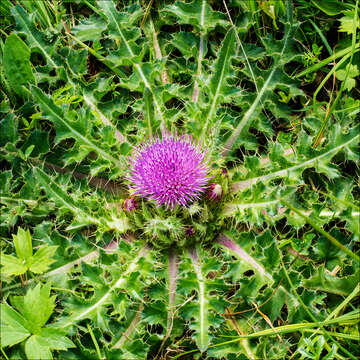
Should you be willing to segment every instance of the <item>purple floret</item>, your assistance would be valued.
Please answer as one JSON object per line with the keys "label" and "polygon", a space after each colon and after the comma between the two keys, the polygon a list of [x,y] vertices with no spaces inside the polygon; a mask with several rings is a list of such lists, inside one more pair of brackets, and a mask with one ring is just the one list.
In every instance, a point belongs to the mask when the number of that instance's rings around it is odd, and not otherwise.
{"label": "purple floret", "polygon": [[134,153],[130,161],[131,167],[131,174],[129,179],[132,183],[131,188],[134,195],[142,196],[157,201],[158,205],[164,204],[173,208],[177,204],[184,206],[200,197],[200,194],[206,189],[208,167],[205,158],[206,152],[200,145],[196,145],[191,136],[184,135],[180,136],[165,132],[160,137],[155,137],[148,142],[136,148]]}

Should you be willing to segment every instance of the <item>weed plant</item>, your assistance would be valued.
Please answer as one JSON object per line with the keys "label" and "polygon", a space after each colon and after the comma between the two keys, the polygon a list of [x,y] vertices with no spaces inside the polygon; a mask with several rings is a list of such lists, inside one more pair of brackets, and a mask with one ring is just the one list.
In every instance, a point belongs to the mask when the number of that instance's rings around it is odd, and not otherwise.
{"label": "weed plant", "polygon": [[1,313],[1,351],[3,359],[114,359],[118,360],[169,359],[359,359],[359,235],[360,231],[359,142],[359,51],[359,0],[176,0],[117,1],[109,0],[5,0],[1,1],[0,80],[0,217],[2,294]]}

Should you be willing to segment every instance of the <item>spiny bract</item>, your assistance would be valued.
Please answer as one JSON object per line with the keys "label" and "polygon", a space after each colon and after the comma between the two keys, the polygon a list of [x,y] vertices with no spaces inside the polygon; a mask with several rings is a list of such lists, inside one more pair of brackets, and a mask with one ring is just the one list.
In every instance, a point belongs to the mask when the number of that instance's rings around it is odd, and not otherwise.
{"label": "spiny bract", "polygon": [[177,204],[185,206],[190,202],[198,198],[205,189],[207,181],[208,165],[205,159],[206,151],[202,148],[201,144],[196,144],[190,135],[174,135],[168,132],[163,132],[161,138],[157,136],[135,149],[134,153],[130,160],[131,168],[131,175],[128,179],[132,182],[131,188],[134,194],[151,199],[156,200],[159,206],[163,204],[172,208]]}

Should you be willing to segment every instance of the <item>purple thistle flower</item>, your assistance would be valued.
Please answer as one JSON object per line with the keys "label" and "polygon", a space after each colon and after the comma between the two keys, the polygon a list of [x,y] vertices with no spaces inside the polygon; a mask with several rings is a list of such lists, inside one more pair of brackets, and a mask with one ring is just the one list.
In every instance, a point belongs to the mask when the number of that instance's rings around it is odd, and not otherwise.
{"label": "purple thistle flower", "polygon": [[151,199],[156,200],[159,206],[163,204],[172,208],[177,204],[186,206],[188,202],[199,198],[201,194],[205,189],[208,178],[207,177],[208,168],[205,159],[206,151],[202,148],[200,144],[196,145],[191,136],[183,135],[182,136],[174,135],[168,132],[163,132],[161,139],[157,136],[146,143],[137,147],[130,161],[131,167],[131,175],[129,179],[132,183],[131,188],[134,194],[138,195]]}

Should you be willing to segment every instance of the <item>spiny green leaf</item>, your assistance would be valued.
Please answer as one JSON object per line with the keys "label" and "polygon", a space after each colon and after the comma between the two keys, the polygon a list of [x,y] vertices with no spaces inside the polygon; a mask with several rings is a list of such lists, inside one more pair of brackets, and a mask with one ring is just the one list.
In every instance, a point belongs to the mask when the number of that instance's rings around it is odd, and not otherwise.
{"label": "spiny green leaf", "polygon": [[333,236],[321,228],[316,221],[309,217],[299,210],[295,208],[292,204],[287,201],[281,198],[281,202],[294,212],[300,216],[305,219],[306,222],[310,224],[313,228],[319,232],[324,236],[334,245],[340,249],[349,256],[354,259],[358,262],[360,262],[360,258],[359,256],[344,245]]}
{"label": "spiny green leaf", "polygon": [[118,278],[113,281],[111,286],[102,287],[95,293],[94,298],[89,301],[85,302],[79,299],[72,299],[73,303],[71,305],[71,315],[66,318],[62,318],[57,326],[66,327],[73,324],[78,321],[87,318],[100,320],[102,328],[107,328],[108,325],[100,319],[104,319],[104,306],[112,302],[112,294],[116,289],[123,288],[127,283],[129,274],[139,271],[139,260],[143,257],[147,255],[148,251],[146,248],[141,248],[128,264],[126,270],[119,275]]}
{"label": "spiny green leaf", "polygon": [[[200,247],[191,248],[186,258],[185,253],[179,266],[178,291],[179,295],[191,296],[196,291],[196,298],[190,302],[181,306],[181,314],[189,324],[190,329],[195,331],[193,337],[197,345],[202,352],[207,349],[215,332],[224,320],[220,314],[224,313],[227,302],[222,296],[228,288],[222,279],[212,279],[208,275],[220,270],[216,265],[216,260],[208,257]],[[178,298],[176,302],[180,301],[181,297]]]}
{"label": "spiny green leaf", "polygon": [[341,277],[330,275],[326,269],[321,265],[312,276],[308,279],[304,279],[304,285],[308,288],[314,289],[343,296],[347,296],[353,291],[357,284],[357,281],[359,276],[359,272],[354,273],[353,275]]}
{"label": "spiny green leaf", "polygon": [[53,102],[52,99],[45,95],[39,88],[32,86],[31,90],[33,95],[40,105],[41,108],[44,112],[54,124],[57,132],[57,141],[69,138],[73,138],[83,146],[84,155],[87,155],[89,151],[94,151],[113,164],[121,169],[122,167],[121,159],[117,159],[106,150],[102,149],[96,140],[90,138],[86,123],[83,123],[88,120],[84,117],[79,119],[79,122],[73,121],[65,117],[64,111]]}
{"label": "spiny green leaf", "polygon": [[89,18],[84,18],[81,22],[71,29],[72,33],[81,41],[99,41],[102,37],[102,32],[104,32],[106,28],[106,24],[103,18],[93,16]]}
{"label": "spiny green leaf", "polygon": [[201,352],[205,351],[209,345],[210,341],[209,333],[208,310],[208,300],[206,296],[205,281],[204,275],[201,268],[201,264],[195,249],[194,251],[190,254],[194,268],[198,283],[198,297],[199,311],[198,316],[195,321],[195,323],[192,327],[195,331],[195,336],[196,342]]}
{"label": "spiny green leaf", "polygon": [[15,17],[16,23],[16,30],[17,32],[25,35],[29,44],[30,48],[40,52],[45,58],[49,66],[56,68],[58,67],[50,55],[53,51],[52,46],[51,46],[43,40],[42,35],[36,28],[34,22],[34,16],[27,14],[23,8],[19,5],[15,5],[11,10],[11,14]]}
{"label": "spiny green leaf", "polygon": [[130,26],[142,15],[142,11],[140,7],[136,5],[133,6],[131,15],[126,12],[118,12],[113,1],[106,1],[100,0],[98,3],[108,21],[110,35],[118,40],[121,44],[118,52],[116,53],[123,59],[127,58],[126,63],[127,65],[129,61],[136,63],[140,61],[142,56],[141,57],[142,49],[134,42],[140,37],[140,31],[133,27],[130,31]]}
{"label": "spiny green leaf", "polygon": [[230,25],[226,18],[225,14],[217,11],[214,11],[206,0],[195,0],[189,3],[177,1],[172,5],[168,5],[162,12],[167,13],[174,15],[177,19],[180,24],[190,24],[195,26],[202,33],[206,33],[214,28],[218,25],[226,27]]}
{"label": "spiny green leaf", "polygon": [[130,226],[128,219],[123,211],[118,217],[113,214],[108,214],[103,219],[99,219],[93,216],[75,202],[75,200],[70,196],[49,176],[45,172],[38,168],[34,168],[33,172],[36,177],[43,188],[50,197],[54,199],[55,203],[74,214],[75,218],[72,224],[67,227],[67,230],[74,230],[92,224],[103,227],[107,230],[112,229],[117,230],[120,234],[128,230]]}
{"label": "spiny green leaf", "polygon": [[209,90],[211,95],[209,111],[203,129],[203,134],[206,133],[208,125],[212,123],[218,104],[226,99],[227,100],[233,96],[239,96],[239,90],[235,87],[227,84],[229,78],[234,74],[231,63],[232,59],[236,54],[237,50],[237,46],[235,40],[235,33],[233,29],[230,29],[224,40],[216,62],[214,66],[214,73],[210,80]]}
{"label": "spiny green leaf", "polygon": [[[301,141],[309,141],[309,138],[304,134],[299,137],[299,145],[298,149],[306,149],[306,153],[302,155],[302,160],[292,164],[284,169],[276,170],[264,175],[251,178],[242,181],[236,182],[232,184],[232,191],[236,192],[240,189],[244,189],[256,183],[257,181],[266,182],[266,183],[275,178],[288,177],[291,179],[298,180],[298,176],[299,172],[306,168],[315,166],[319,171],[333,177],[336,170],[328,165],[334,155],[341,151],[352,149],[360,137],[357,127],[350,129],[348,133],[342,133],[341,128],[335,125],[332,129],[332,135],[330,138],[330,143],[323,149],[319,151],[311,150],[306,146],[301,146]],[[358,156],[354,153],[354,159]]]}
{"label": "spiny green leaf", "polygon": [[155,108],[161,120],[163,126],[165,120],[162,108],[153,88],[150,79],[150,71],[147,71],[146,67],[141,65],[141,61],[144,54],[144,48],[140,46],[134,41],[140,37],[140,31],[136,28],[130,29],[127,27],[138,19],[142,12],[138,6],[134,5],[131,17],[126,13],[117,12],[115,5],[112,0],[102,1],[104,0],[98,2],[99,6],[103,11],[108,21],[109,34],[120,42],[120,49],[113,56],[109,56],[108,59],[113,63],[120,65],[124,64],[124,60],[126,65],[133,65],[140,81],[154,96],[154,102]]}
{"label": "spiny green leaf", "polygon": [[18,118],[12,113],[8,113],[5,117],[0,120],[0,145],[1,147],[5,146],[8,142],[15,144],[18,140],[17,132],[18,128]]}
{"label": "spiny green leaf", "polygon": [[276,61],[273,65],[272,68],[265,72],[266,74],[263,78],[262,76],[263,82],[261,86],[258,85],[259,90],[253,98],[248,108],[237,123],[236,127],[225,143],[222,153],[223,156],[227,156],[232,149],[241,133],[249,128],[251,122],[254,118],[261,110],[265,103],[266,98],[272,95],[272,91],[277,85],[278,78],[284,77],[284,72],[280,69],[286,62],[292,60],[297,57],[297,53],[294,54],[293,45],[294,41],[292,38],[297,28],[297,24],[294,24],[293,19],[293,11],[291,2],[287,2],[287,13],[285,23],[285,33],[283,39],[280,41],[275,41],[271,40],[270,42],[265,41],[266,48],[271,49],[270,54],[272,54]]}

